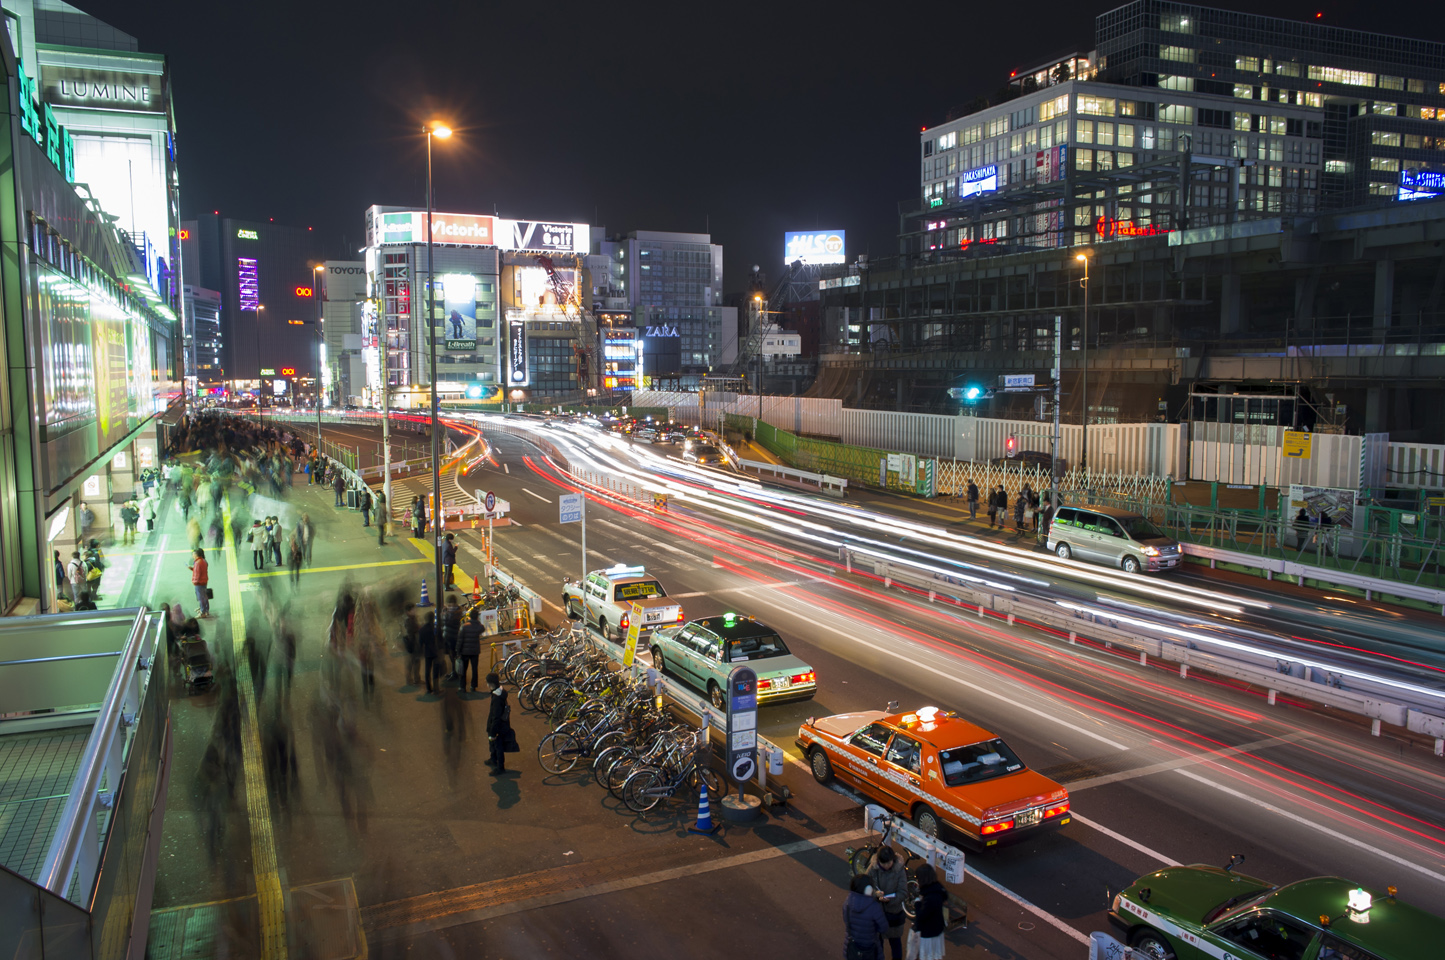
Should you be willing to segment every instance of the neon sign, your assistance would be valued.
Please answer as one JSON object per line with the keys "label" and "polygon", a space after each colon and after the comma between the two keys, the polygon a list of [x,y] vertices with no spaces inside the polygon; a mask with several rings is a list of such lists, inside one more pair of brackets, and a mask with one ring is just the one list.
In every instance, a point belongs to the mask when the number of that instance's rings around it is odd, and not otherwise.
{"label": "neon sign", "polygon": [[257,231],[248,229],[238,229],[236,234],[238,239],[244,239],[255,240],[259,239]]}
{"label": "neon sign", "polygon": [[1438,197],[1445,192],[1445,172],[1405,169],[1400,171],[1397,199],[1403,201]]}
{"label": "neon sign", "polygon": [[984,192],[998,191],[998,168],[996,163],[965,172],[960,178],[959,189],[959,195],[960,199],[978,195]]}
{"label": "neon sign", "polygon": [[178,236],[180,240],[186,240],[190,239],[190,231],[187,229],[180,229],[178,232]]}
{"label": "neon sign", "polygon": [[294,376],[296,372],[294,367],[283,367],[279,369],[282,377],[290,377]]}
{"label": "neon sign", "polygon": [[313,287],[297,286],[295,289],[295,296],[302,298],[308,298],[313,296]]}
{"label": "neon sign", "polygon": [[239,310],[255,312],[259,309],[259,294],[258,261],[253,258],[238,258],[238,288]]}
{"label": "neon sign", "polygon": [[17,65],[20,120],[22,130],[31,137],[35,144],[43,149],[51,163],[63,174],[67,182],[74,182],[74,141],[68,129],[58,124],[50,104],[43,104],[43,113],[36,110],[36,90],[35,81],[27,76],[22,63]]}
{"label": "neon sign", "polygon": [[1097,235],[1101,238],[1115,238],[1149,236],[1160,235],[1170,233],[1167,229],[1153,225],[1139,225],[1130,220],[1120,220],[1101,217],[1096,220],[1095,228]]}

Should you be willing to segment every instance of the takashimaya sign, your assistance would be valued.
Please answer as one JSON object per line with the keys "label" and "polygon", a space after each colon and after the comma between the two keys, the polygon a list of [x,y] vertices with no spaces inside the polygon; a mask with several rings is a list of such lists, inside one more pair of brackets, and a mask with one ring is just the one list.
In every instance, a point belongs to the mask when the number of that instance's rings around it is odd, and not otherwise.
{"label": "takashimaya sign", "polygon": [[42,98],[47,102],[65,106],[86,106],[146,112],[159,112],[163,110],[159,76],[51,66],[43,66]]}

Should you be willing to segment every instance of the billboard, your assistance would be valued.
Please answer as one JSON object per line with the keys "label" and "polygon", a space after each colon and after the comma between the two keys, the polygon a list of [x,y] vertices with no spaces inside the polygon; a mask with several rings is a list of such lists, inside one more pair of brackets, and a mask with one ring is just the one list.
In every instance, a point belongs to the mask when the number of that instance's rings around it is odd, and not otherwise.
{"label": "billboard", "polygon": [[[432,215],[433,241],[437,243],[456,245],[495,246],[495,217],[466,214],[443,213],[434,211]],[[427,215],[425,211],[404,211],[374,214],[372,238],[377,245],[422,243],[426,242],[426,225]]]}
{"label": "billboard", "polygon": [[845,264],[845,230],[824,230],[823,231],[785,232],[785,265],[801,260],[804,264]]}
{"label": "billboard", "polygon": [[528,364],[525,319],[508,317],[507,384],[510,387],[528,385]]}
{"label": "billboard", "polygon": [[[519,307],[530,308],[558,305],[555,291],[545,268],[538,266],[518,266],[513,268],[513,292],[512,303]],[[554,271],[560,280],[571,290],[577,291],[578,274],[576,270],[558,269]]]}
{"label": "billboard", "polygon": [[367,283],[365,263],[357,261],[339,261],[329,260],[324,263],[325,270],[321,272],[322,280],[322,295],[325,300],[354,302],[366,300],[367,294]]}
{"label": "billboard", "polygon": [[446,274],[438,277],[445,313],[445,348],[449,351],[475,352],[476,347],[476,279],[472,275]]}
{"label": "billboard", "polygon": [[259,305],[259,292],[258,261],[254,258],[239,257],[237,276],[239,310],[257,312]]}
{"label": "billboard", "polygon": [[1445,172],[1411,169],[1400,170],[1397,199],[1402,201],[1434,198],[1445,194]]}
{"label": "billboard", "polygon": [[959,185],[959,198],[961,199],[999,190],[997,164],[992,164],[965,172],[960,178]]}
{"label": "billboard", "polygon": [[504,249],[550,252],[589,253],[590,231],[587,224],[500,220],[496,223],[499,240],[498,245]]}

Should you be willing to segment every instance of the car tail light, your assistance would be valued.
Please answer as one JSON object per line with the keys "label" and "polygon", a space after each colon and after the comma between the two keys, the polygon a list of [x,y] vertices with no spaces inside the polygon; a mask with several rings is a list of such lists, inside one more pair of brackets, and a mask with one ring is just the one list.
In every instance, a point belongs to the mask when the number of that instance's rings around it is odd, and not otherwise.
{"label": "car tail light", "polygon": [[760,678],[757,682],[758,689],[771,688],[772,682],[770,679]]}
{"label": "car tail light", "polygon": [[684,611],[680,608],[679,608],[676,619],[677,623],[684,623]]}
{"label": "car tail light", "polygon": [[796,684],[809,683],[815,682],[815,672],[809,671],[792,677],[792,683]]}
{"label": "car tail light", "polygon": [[985,836],[999,833],[1013,829],[1015,823],[1011,818],[1007,820],[998,821],[983,824],[981,828],[981,835]]}
{"label": "car tail light", "polygon": [[620,624],[621,629],[625,630],[630,627],[630,614],[623,614]]}
{"label": "car tail light", "polygon": [[1061,815],[1068,812],[1070,808],[1070,802],[1066,800],[1061,803],[1046,808],[1043,812],[1043,818],[1050,818]]}

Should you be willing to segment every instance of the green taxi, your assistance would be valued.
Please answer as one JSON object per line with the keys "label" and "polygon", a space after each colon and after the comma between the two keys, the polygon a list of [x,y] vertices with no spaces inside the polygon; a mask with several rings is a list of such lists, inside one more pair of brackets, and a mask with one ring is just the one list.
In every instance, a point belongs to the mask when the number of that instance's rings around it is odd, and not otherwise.
{"label": "green taxi", "polygon": [[1114,897],[1108,915],[1137,953],[1153,960],[1421,960],[1440,957],[1445,938],[1445,920],[1396,899],[1393,886],[1383,892],[1368,890],[1340,877],[1319,877],[1279,886],[1232,870],[1244,858],[1235,856],[1225,868],[1199,864],[1166,868],[1140,878]]}

